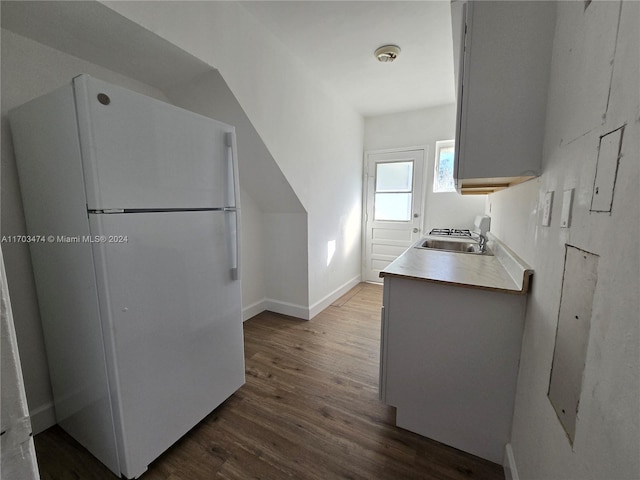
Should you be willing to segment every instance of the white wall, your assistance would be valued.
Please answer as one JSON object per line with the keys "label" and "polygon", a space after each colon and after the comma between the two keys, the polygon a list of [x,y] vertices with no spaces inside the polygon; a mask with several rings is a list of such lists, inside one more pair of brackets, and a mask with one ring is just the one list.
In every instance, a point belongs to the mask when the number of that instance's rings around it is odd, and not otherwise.
{"label": "white wall", "polygon": [[265,283],[264,251],[260,241],[263,231],[263,214],[260,207],[248,193],[241,186],[240,190],[241,214],[241,257],[240,274],[242,286],[243,322],[261,311],[261,303],[266,296]]}
{"label": "white wall", "polygon": [[425,189],[425,213],[423,231],[427,233],[433,228],[472,228],[475,215],[484,213],[486,195],[462,196],[457,193],[434,193],[433,188],[435,153],[435,141],[450,140],[455,137],[455,103],[431,108],[366,118],[365,124],[364,147],[366,151],[418,146],[426,146],[426,165],[427,175]]}
{"label": "white wall", "polygon": [[[640,3],[630,2],[592,2],[586,10],[583,2],[559,2],[550,81],[543,159],[543,175],[538,179],[489,196],[492,213],[492,230],[535,269],[528,305],[511,442],[519,479],[637,480],[640,476],[640,316],[640,247],[640,218],[638,214],[640,177]],[[547,397],[562,285],[565,243],[599,255],[598,274],[574,445],[570,443]],[[589,212],[598,154],[599,137],[626,124],[611,214]],[[563,190],[575,188],[571,228],[561,229],[559,218]],[[547,191],[555,191],[550,227],[541,227],[541,200]]]}
{"label": "white wall", "polygon": [[[324,87],[300,61],[288,53],[287,47],[268,31],[237,2],[102,2],[107,6],[218,69],[301,202],[308,215],[308,300],[312,316],[360,279],[360,239],[362,150],[363,118]],[[337,251],[335,260],[327,265],[327,244],[335,240]]]}
{"label": "white wall", "polygon": [[[102,79],[162,100],[167,100],[161,91],[93,64],[68,55],[2,29],[1,48],[2,142],[1,213],[2,223],[0,227],[2,235],[25,235],[26,230],[14,155],[7,117],[8,110],[68,83],[75,76],[81,73],[87,73]],[[22,355],[23,372],[34,432],[38,432],[54,423],[52,407],[52,398],[35,288],[28,245],[7,243],[3,245],[5,261],[19,347]]]}
{"label": "white wall", "polygon": [[308,285],[309,281],[307,239],[308,226],[306,214],[296,213],[266,213],[263,217],[263,229],[260,238],[264,243],[265,281],[265,290],[264,309],[302,318],[308,318],[309,314]]}

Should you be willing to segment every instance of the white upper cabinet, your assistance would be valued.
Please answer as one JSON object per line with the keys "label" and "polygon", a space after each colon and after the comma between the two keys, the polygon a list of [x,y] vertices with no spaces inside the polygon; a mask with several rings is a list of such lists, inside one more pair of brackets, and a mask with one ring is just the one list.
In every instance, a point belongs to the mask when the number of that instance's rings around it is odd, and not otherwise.
{"label": "white upper cabinet", "polygon": [[462,193],[489,193],[540,175],[549,72],[555,23],[556,6],[554,2],[540,1],[477,1],[453,0],[451,4],[457,99],[457,117],[454,176],[457,190]]}

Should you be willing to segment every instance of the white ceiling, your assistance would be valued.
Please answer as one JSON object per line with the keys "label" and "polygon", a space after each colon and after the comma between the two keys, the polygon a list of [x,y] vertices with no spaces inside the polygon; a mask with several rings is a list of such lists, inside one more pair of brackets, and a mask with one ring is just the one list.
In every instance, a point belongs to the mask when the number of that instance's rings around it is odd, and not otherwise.
{"label": "white ceiling", "polygon": [[[243,6],[270,31],[322,81],[363,115],[368,116],[417,109],[455,102],[450,7],[450,0],[390,1],[242,1]],[[397,44],[402,50],[397,60],[392,63],[379,63],[374,56],[375,49],[386,44]]]}
{"label": "white ceiling", "polygon": [[[454,88],[451,27],[449,0],[387,1],[370,0],[352,1],[275,1],[241,1],[242,6],[281,41],[284,48],[297,57],[316,77],[364,116],[369,116],[424,108],[454,102]],[[54,1],[2,1],[2,27],[87,60],[99,58],[105,66],[161,88],[211,68],[133,23],[124,21],[119,15],[98,2]],[[396,44],[403,50],[394,63],[379,63],[373,55],[375,49],[386,44]],[[88,38],[92,41],[77,41]]]}

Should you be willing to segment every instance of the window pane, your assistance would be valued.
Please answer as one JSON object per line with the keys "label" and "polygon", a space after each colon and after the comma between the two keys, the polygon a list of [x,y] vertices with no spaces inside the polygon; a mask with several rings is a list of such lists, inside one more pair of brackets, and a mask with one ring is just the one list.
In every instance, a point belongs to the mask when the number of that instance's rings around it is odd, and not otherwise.
{"label": "window pane", "polygon": [[455,192],[455,185],[453,177],[454,155],[454,146],[449,146],[447,147],[442,147],[437,150],[438,156],[436,160],[436,173],[434,181],[434,192]]}
{"label": "window pane", "polygon": [[374,220],[407,221],[411,219],[411,211],[412,193],[375,193],[374,212]]}
{"label": "window pane", "polygon": [[392,162],[388,163],[376,163],[376,192],[410,192],[412,189],[413,162]]}

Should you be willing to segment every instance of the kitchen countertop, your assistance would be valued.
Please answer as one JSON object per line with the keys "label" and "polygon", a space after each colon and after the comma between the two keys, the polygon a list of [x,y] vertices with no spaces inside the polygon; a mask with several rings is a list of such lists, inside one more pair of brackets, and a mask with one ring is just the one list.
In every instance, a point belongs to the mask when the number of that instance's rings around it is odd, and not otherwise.
{"label": "kitchen countertop", "polygon": [[424,238],[410,247],[380,273],[380,277],[398,277],[422,281],[453,285],[462,287],[483,289],[515,294],[528,294],[530,276],[534,273],[529,266],[505,245],[494,236],[489,233],[488,247],[494,255],[483,255],[451,252],[433,249],[414,248],[418,243],[423,242]]}

